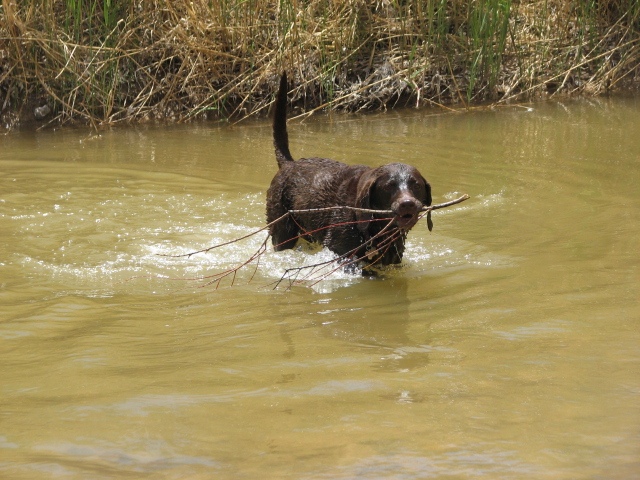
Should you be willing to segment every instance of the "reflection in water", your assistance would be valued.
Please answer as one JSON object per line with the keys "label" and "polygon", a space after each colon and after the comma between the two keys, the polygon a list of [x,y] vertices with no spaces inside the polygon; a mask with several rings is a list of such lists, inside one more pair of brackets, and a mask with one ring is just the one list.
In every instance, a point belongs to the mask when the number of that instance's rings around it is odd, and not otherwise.
{"label": "reflection in water", "polygon": [[1,395],[0,476],[14,478],[218,478],[419,478],[432,477],[525,478],[632,478],[640,467],[640,414],[638,264],[639,143],[634,129],[640,120],[635,98],[534,105],[454,115],[411,110],[363,117],[334,116],[291,126],[297,157],[320,155],[351,163],[407,162],[424,172],[434,188],[434,201],[442,202],[469,192],[472,200],[434,213],[434,233],[419,223],[411,232],[403,265],[374,280],[338,272],[312,287],[271,290],[287,268],[331,258],[329,251],[266,252],[257,270],[246,269],[216,290],[204,277],[242,262],[262,244],[261,235],[192,257],[170,258],[238,238],[264,226],[264,194],[276,167],[267,123],[223,128],[200,126],[105,131],[97,135],[75,130],[7,135],[0,140],[0,387]]}

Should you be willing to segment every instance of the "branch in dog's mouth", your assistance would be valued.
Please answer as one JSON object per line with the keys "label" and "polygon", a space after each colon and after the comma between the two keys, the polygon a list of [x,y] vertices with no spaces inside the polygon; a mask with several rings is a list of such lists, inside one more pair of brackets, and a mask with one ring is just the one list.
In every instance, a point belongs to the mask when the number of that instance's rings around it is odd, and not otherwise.
{"label": "branch in dog's mouth", "polygon": [[[349,206],[329,206],[331,207],[316,208],[310,209],[290,210],[287,212],[291,214],[302,213],[308,213],[319,212],[342,209],[346,209],[362,213],[385,214],[392,215],[395,213],[391,210],[366,209]],[[424,207],[419,211],[422,213],[426,213],[431,211],[448,207],[458,204],[470,198],[470,195],[465,194],[460,197],[451,201]],[[281,220],[279,218],[275,221]]]}
{"label": "branch in dog's mouth", "polygon": [[[405,229],[396,224],[397,220],[393,212],[389,210],[383,210],[365,209],[347,206],[333,206],[323,208],[299,210],[291,210],[266,226],[236,239],[228,241],[200,250],[178,255],[159,254],[159,256],[176,258],[185,257],[190,257],[196,254],[205,253],[217,248],[241,241],[265,231],[272,224],[283,221],[295,214],[320,212],[341,209],[348,209],[363,213],[375,214],[380,216],[349,222],[345,222],[340,225],[380,222],[387,222],[378,233],[364,241],[361,245],[336,258],[312,265],[288,268],[278,280],[272,284],[276,289],[284,282],[288,283],[288,288],[300,284],[314,285],[323,280],[336,271],[342,268],[356,267],[360,262],[366,262],[369,267],[376,266],[393,246],[395,241],[407,233]],[[260,263],[260,258],[266,251],[267,236],[258,249],[245,261],[236,266],[223,271],[193,279],[204,283],[202,287],[214,284],[218,287],[224,278],[230,278],[232,286],[239,271],[253,263],[255,270],[249,281],[253,278]],[[449,202],[423,207],[420,211],[416,223],[426,215],[430,231],[432,227],[430,216],[432,211],[456,205],[470,198],[467,194]],[[303,232],[294,239],[302,238],[314,232]],[[317,230],[336,228],[336,223],[323,227]],[[408,219],[412,219],[414,215],[404,215],[397,218]]]}
{"label": "branch in dog's mouth", "polygon": [[470,198],[469,194],[465,194],[460,197],[451,201],[439,204],[433,205],[427,207],[423,207],[422,212],[427,212],[435,210],[444,208],[458,204]]}

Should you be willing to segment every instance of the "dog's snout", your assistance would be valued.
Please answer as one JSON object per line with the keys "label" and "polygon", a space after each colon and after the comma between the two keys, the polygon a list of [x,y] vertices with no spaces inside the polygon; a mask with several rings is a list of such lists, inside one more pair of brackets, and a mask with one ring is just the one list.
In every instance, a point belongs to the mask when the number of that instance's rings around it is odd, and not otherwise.
{"label": "dog's snout", "polygon": [[395,211],[396,215],[401,217],[412,216],[416,214],[419,208],[416,201],[412,199],[404,199],[398,203],[398,205]]}
{"label": "dog's snout", "polygon": [[392,209],[395,215],[395,224],[402,229],[407,231],[413,227],[419,218],[418,215],[421,205],[419,201],[412,197],[404,197],[393,203]]}

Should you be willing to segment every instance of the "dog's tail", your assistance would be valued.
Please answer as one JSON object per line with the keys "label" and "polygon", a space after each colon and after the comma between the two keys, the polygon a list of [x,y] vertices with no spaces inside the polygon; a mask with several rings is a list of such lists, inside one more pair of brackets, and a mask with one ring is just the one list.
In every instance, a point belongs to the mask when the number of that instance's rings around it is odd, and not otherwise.
{"label": "dog's tail", "polygon": [[275,102],[275,108],[273,122],[273,133],[275,153],[279,168],[283,166],[285,162],[294,160],[289,150],[288,141],[288,137],[286,125],[287,109],[287,95],[288,85],[286,72],[282,73],[279,88]]}

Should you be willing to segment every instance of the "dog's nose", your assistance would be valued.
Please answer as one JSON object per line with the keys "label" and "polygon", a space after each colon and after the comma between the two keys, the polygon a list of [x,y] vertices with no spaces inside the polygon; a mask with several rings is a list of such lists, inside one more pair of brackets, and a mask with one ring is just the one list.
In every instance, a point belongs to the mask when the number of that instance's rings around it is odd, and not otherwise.
{"label": "dog's nose", "polygon": [[395,211],[396,215],[401,216],[399,217],[411,216],[415,215],[418,211],[418,206],[415,201],[410,199],[407,199],[400,202]]}
{"label": "dog's nose", "polygon": [[407,231],[414,226],[418,219],[418,214],[421,204],[414,199],[408,198],[400,200],[392,209],[395,214],[395,224],[400,228]]}

